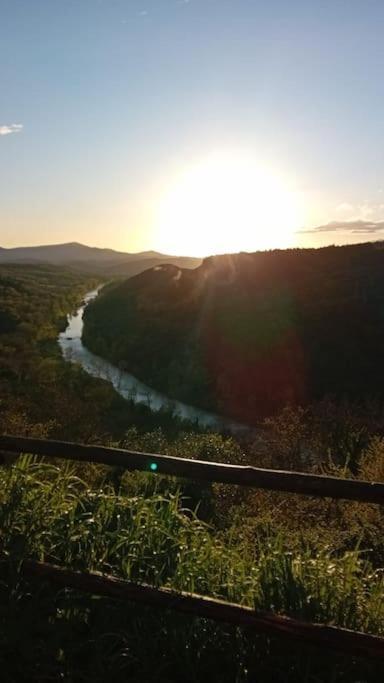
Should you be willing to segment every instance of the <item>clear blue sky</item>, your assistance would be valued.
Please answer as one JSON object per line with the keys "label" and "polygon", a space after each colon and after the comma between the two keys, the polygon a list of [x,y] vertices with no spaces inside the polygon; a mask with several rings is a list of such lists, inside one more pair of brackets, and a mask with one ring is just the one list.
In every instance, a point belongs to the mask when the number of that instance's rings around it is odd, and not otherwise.
{"label": "clear blue sky", "polygon": [[384,222],[384,0],[75,0],[0,0],[0,246],[75,241],[133,251],[154,247],[152,227],[160,198],[185,166],[205,158],[214,149],[244,150],[290,179],[304,198],[305,222],[296,229],[320,226],[330,221],[361,220],[378,223],[365,234],[342,228],[297,234],[297,243],[305,245],[379,238]]}

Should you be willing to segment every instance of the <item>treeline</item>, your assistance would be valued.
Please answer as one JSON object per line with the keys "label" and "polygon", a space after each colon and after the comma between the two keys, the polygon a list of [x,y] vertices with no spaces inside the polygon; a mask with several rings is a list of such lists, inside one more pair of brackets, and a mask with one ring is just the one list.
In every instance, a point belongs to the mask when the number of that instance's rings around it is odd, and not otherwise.
{"label": "treeline", "polygon": [[146,272],[106,291],[86,312],[84,339],[89,348],[118,364],[122,364],[144,381],[172,396],[251,423],[280,410],[286,404],[306,404],[330,395],[338,399],[382,399],[384,394],[384,368],[381,357],[384,332],[384,243],[318,249],[274,251],[210,257],[195,271],[187,271],[168,266]]}
{"label": "treeline", "polygon": [[133,423],[143,429],[150,429],[160,425],[167,430],[178,429],[180,425],[170,412],[164,411],[155,416],[146,405],[137,405],[120,397],[107,382],[90,377],[78,366],[67,363],[62,358],[57,341],[58,333],[66,328],[66,315],[79,305],[85,293],[100,283],[99,279],[62,267],[43,265],[12,264],[0,266],[0,431],[18,434],[50,435],[59,438],[84,441],[122,435]]}

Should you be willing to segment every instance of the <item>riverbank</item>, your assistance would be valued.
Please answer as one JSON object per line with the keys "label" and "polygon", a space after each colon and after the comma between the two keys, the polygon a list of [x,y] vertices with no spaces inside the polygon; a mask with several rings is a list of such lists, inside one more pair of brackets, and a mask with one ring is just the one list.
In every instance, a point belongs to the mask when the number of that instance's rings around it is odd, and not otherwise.
{"label": "riverbank", "polygon": [[178,418],[197,424],[201,428],[219,432],[226,431],[233,433],[243,433],[248,431],[248,427],[234,421],[170,398],[145,384],[128,372],[115,366],[108,361],[93,353],[83,344],[82,337],[84,323],[83,317],[86,306],[98,296],[101,286],[87,293],[78,309],[68,316],[68,323],[66,329],[60,333],[58,340],[63,357],[67,362],[79,364],[91,376],[110,382],[118,393],[124,398],[134,402],[144,404],[153,411],[169,410]]}

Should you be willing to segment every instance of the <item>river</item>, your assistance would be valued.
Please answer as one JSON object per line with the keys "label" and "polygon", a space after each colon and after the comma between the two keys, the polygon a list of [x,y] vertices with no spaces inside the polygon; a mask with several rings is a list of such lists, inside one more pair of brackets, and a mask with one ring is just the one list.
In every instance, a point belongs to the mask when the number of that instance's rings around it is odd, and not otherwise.
{"label": "river", "polygon": [[116,367],[108,361],[94,354],[86,348],[82,341],[83,321],[84,308],[99,294],[99,289],[95,289],[86,295],[81,306],[72,314],[68,316],[68,324],[64,332],[59,335],[58,340],[64,359],[69,362],[79,364],[90,375],[110,382],[122,397],[132,400],[136,403],[144,403],[154,411],[171,408],[178,417],[197,423],[202,427],[209,428],[218,431],[224,430],[234,432],[244,431],[248,428],[231,420],[172,399],[146,385],[129,373]]}

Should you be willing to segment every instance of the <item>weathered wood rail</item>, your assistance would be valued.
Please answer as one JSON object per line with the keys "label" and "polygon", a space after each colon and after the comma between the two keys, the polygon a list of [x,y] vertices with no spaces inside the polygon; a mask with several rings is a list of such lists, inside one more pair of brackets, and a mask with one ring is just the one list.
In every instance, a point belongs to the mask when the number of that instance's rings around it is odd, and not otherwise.
{"label": "weathered wood rail", "polygon": [[94,445],[84,445],[66,442],[9,436],[0,436],[0,451],[17,454],[24,453],[53,457],[82,462],[90,462],[120,467],[129,470],[150,471],[153,467],[157,474],[170,475],[198,480],[238,485],[312,496],[346,499],[369,503],[384,504],[384,483],[348,479],[290,471],[265,469],[250,466],[234,465],[175,457],[156,454],[151,454]]}
{"label": "weathered wood rail", "polygon": [[[153,607],[174,610],[199,617],[233,624],[271,635],[288,637],[309,644],[346,653],[353,656],[363,656],[384,659],[384,638],[338,627],[306,622],[273,613],[258,612],[250,608],[206,597],[138,584],[92,572],[79,572],[42,562],[25,560],[21,569],[25,576],[91,594],[141,603]],[[369,503],[384,504],[384,484],[287,471],[270,470],[253,467],[210,462],[96,446],[12,436],[0,436],[0,452],[18,455],[23,453],[60,458],[82,462],[92,462],[126,469],[153,472],[198,480],[246,486],[312,496],[346,499]]]}
{"label": "weathered wood rail", "polygon": [[327,625],[304,622],[293,618],[268,612],[256,611],[248,607],[198,595],[133,583],[94,572],[78,572],[49,564],[29,560],[24,562],[22,571],[27,576],[47,581],[61,587],[68,587],[82,592],[141,603],[147,606],[176,611],[199,617],[232,624],[275,636],[282,635],[308,644],[345,652],[359,656],[384,658],[384,638]]}

